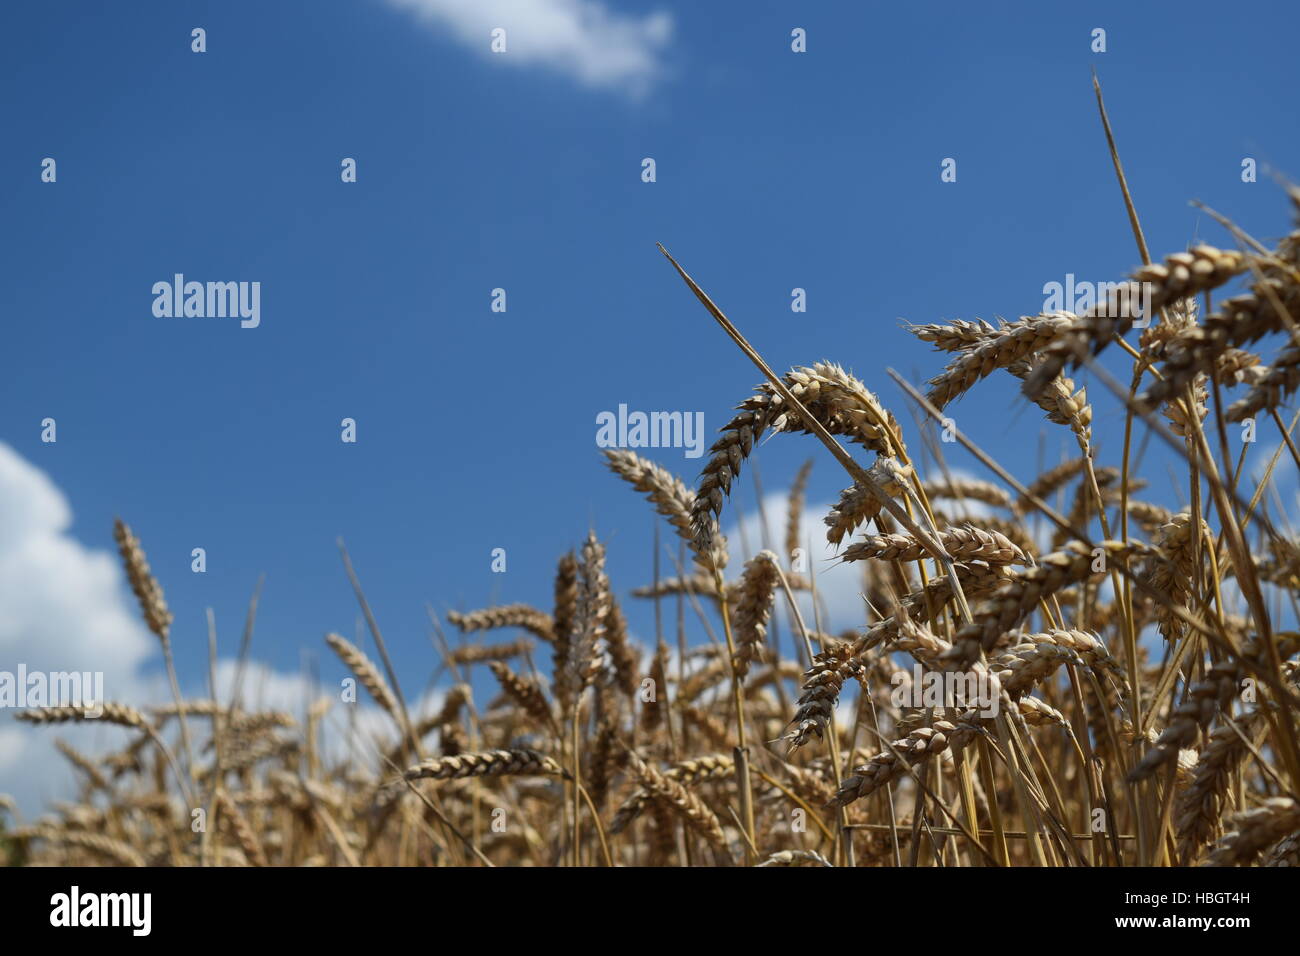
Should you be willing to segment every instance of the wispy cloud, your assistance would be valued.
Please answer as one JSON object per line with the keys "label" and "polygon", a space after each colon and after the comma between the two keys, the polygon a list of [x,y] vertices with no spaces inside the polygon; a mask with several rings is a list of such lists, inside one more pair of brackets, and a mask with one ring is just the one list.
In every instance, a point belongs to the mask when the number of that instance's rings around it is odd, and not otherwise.
{"label": "wispy cloud", "polygon": [[[544,67],[569,76],[585,86],[621,91],[637,97],[646,94],[664,75],[663,55],[673,32],[672,15],[660,10],[639,18],[611,10],[603,0],[387,0],[392,5],[408,11],[433,28],[448,31],[468,49],[499,59],[505,65]],[[491,53],[492,30],[505,29],[506,52],[498,54]]]}

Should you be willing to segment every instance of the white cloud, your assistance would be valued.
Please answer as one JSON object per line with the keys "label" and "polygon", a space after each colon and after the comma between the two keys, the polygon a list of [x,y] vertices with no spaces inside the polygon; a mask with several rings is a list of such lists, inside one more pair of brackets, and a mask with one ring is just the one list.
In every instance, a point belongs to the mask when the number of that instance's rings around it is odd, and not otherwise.
{"label": "white cloud", "polygon": [[[806,505],[801,521],[801,535],[808,550],[809,570],[815,574],[823,630],[832,633],[845,629],[864,626],[866,620],[862,593],[861,566],[837,560],[839,551],[826,540],[824,519],[831,509],[831,502]],[[741,540],[750,541],[751,553],[765,540],[775,542],[778,552],[784,539],[788,498],[785,492],[765,494],[762,509],[750,509],[743,518],[743,530],[735,525],[724,529],[733,555],[729,576],[737,577],[744,571],[739,549]],[[801,612],[809,629],[813,629],[815,620],[810,594],[797,592]],[[768,516],[768,530],[765,538],[760,513]]]}
{"label": "white cloud", "polygon": [[139,622],[114,553],[87,549],[67,533],[73,516],[65,497],[46,475],[5,445],[0,443],[0,666],[9,669],[21,661],[31,670],[103,671],[106,694],[113,696],[116,685],[136,686],[136,668],[157,647],[157,642]]}
{"label": "white cloud", "polygon": [[[0,443],[0,669],[14,673],[22,663],[30,671],[87,671],[104,673],[104,696],[117,698],[119,691],[140,692],[139,665],[157,649],[157,642],[139,622],[114,554],[86,548],[68,534],[73,515],[66,498],[46,475],[6,445]],[[0,791],[12,792],[24,805],[54,789],[65,773],[51,770],[49,733],[41,740],[37,732],[11,722],[9,712],[0,712]]]}
{"label": "white cloud", "polygon": [[[144,665],[161,657],[160,643],[140,622],[137,607],[115,553],[85,547],[68,533],[73,518],[69,501],[48,476],[8,446],[0,442],[0,670],[15,674],[22,663],[29,673],[58,671],[103,672],[103,697],[140,707],[172,702],[171,693],[156,666],[146,675]],[[69,798],[74,792],[75,774],[53,745],[58,737],[95,756],[124,744],[130,738],[124,728],[88,722],[57,727],[32,727],[13,720],[14,710],[0,709],[0,793],[11,794],[27,817],[41,812],[52,800]],[[336,691],[337,685],[313,689],[304,675],[278,672],[252,660],[242,680],[244,706],[283,709],[299,717],[314,693]],[[334,729],[326,741],[328,752],[341,757],[353,745],[373,766],[374,741],[396,739],[389,717],[365,701],[352,714],[337,706],[327,725]],[[224,658],[217,663],[217,685],[223,700],[228,699],[236,664]],[[190,697],[208,697],[206,679],[185,689]],[[416,700],[413,709],[440,706],[440,694]]]}
{"label": "white cloud", "polygon": [[[662,55],[672,35],[673,20],[667,12],[655,12],[639,18],[612,11],[603,0],[389,0],[391,5],[407,10],[432,27],[447,30],[469,49],[512,66],[539,65],[567,75],[588,87],[619,90],[637,96],[645,94],[664,74]],[[498,27],[506,30],[506,53],[491,53],[492,31]]]}

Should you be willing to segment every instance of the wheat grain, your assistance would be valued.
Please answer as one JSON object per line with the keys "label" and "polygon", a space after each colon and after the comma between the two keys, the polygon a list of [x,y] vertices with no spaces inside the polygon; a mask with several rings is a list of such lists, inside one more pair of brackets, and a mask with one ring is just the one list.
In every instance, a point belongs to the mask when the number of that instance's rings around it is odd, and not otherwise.
{"label": "wheat grain", "polygon": [[395,695],[382,675],[374,664],[361,650],[337,633],[331,633],[326,636],[326,641],[379,706],[400,725],[402,723]]}
{"label": "wheat grain", "polygon": [[751,663],[761,658],[766,639],[768,620],[772,611],[779,578],[779,560],[774,553],[764,550],[746,563],[733,620],[734,639],[736,644],[733,664],[737,677],[743,680],[748,673]]}
{"label": "wheat grain", "polygon": [[454,648],[448,656],[449,660],[459,665],[502,661],[517,657],[528,657],[534,649],[533,643],[525,639],[496,645],[466,645]]}
{"label": "wheat grain", "polygon": [[119,518],[114,521],[114,536],[127,572],[129,582],[139,602],[143,616],[150,630],[164,642],[168,640],[173,617],[166,603],[161,586],[153,574],[139,541],[128,526]]}
{"label": "wheat grain", "polygon": [[684,820],[688,826],[719,850],[727,851],[725,834],[717,817],[698,796],[677,781],[661,773],[632,751],[629,755],[629,766],[650,798],[672,810]]}
{"label": "wheat grain", "polygon": [[15,715],[16,719],[34,724],[48,724],[97,720],[109,724],[138,729],[149,729],[152,725],[141,712],[127,705],[114,702],[104,702],[96,708],[65,706],[34,708],[22,711]]}
{"label": "wheat grain", "polygon": [[536,682],[517,675],[504,662],[494,661],[488,666],[505,693],[520,706],[526,714],[543,727],[551,726],[553,719],[550,707],[543,692]]}
{"label": "wheat grain", "polygon": [[573,552],[568,552],[559,560],[554,587],[554,604],[553,693],[560,707],[561,716],[567,718],[571,712],[578,689],[574,676],[573,658],[576,648],[575,624],[578,604],[578,562]]}
{"label": "wheat grain", "polygon": [[695,552],[695,560],[705,572],[726,567],[728,561],[725,538],[713,534],[709,548],[702,548],[692,526],[692,514],[695,508],[696,496],[676,475],[630,451],[622,450],[606,450],[604,454],[610,469],[633,485],[635,489],[645,494],[656,507],[657,512],[667,518],[676,532]]}
{"label": "wheat grain", "polygon": [[[968,525],[940,531],[939,539],[954,560],[963,562],[978,560],[993,564],[1026,564],[1028,559],[1023,551],[999,532],[982,530]],[[876,559],[888,561],[917,561],[929,555],[926,549],[912,535],[892,533],[872,535],[847,547],[841,554],[841,559],[845,561]]]}
{"label": "wheat grain", "polygon": [[808,459],[799,469],[790,487],[787,502],[787,522],[785,540],[785,550],[787,558],[792,560],[796,551],[802,548],[801,537],[801,524],[805,503],[807,483],[813,463],[813,459]]}
{"label": "wheat grain", "polygon": [[406,780],[431,779],[443,780],[472,777],[511,775],[568,775],[553,758],[530,749],[518,748],[464,753],[453,756],[428,759],[407,769],[403,775]]}
{"label": "wheat grain", "polygon": [[[874,491],[865,485],[856,484],[842,492],[840,499],[824,520],[828,527],[827,538],[832,545],[839,545],[845,536],[861,524],[874,518],[878,515],[884,504]],[[890,457],[880,456],[867,472],[883,493],[891,497],[897,497],[906,493],[908,480],[913,470]]]}
{"label": "wheat grain", "polygon": [[923,481],[922,486],[927,497],[931,499],[942,498],[977,501],[1001,508],[1009,508],[1012,502],[1009,493],[999,486],[990,482],[961,478],[947,478],[940,481]]}
{"label": "wheat grain", "polygon": [[941,719],[929,726],[918,728],[904,737],[894,741],[889,749],[878,754],[865,764],[854,768],[854,774],[844,779],[830,802],[830,806],[843,806],[867,796],[906,773],[906,767],[917,768],[927,760],[950,749],[961,749],[977,734],[977,726],[969,722],[974,713],[967,713],[954,722]]}
{"label": "wheat grain", "polygon": [[1261,806],[1234,815],[1229,822],[1233,828],[1221,838],[1208,856],[1207,863],[1212,866],[1242,865],[1252,862],[1273,844],[1300,831],[1300,804],[1288,797],[1276,797],[1265,800]]}
{"label": "wheat grain", "polygon": [[1155,312],[1181,299],[1191,298],[1222,285],[1246,269],[1246,258],[1239,252],[1222,250],[1206,245],[1198,245],[1187,251],[1169,255],[1164,262],[1146,265],[1133,273],[1131,282],[1121,284],[1107,293],[1105,300],[1074,320],[1053,338],[1024,388],[1026,395],[1036,394],[1070,362],[1079,360],[1089,351],[1095,355],[1107,345],[1113,336],[1124,334],[1135,320],[1143,317],[1149,321]]}
{"label": "wheat grain", "polygon": [[1028,316],[1004,325],[993,334],[973,347],[958,353],[941,374],[930,380],[931,389],[926,398],[937,408],[941,409],[973,387],[978,381],[1000,368],[1006,368],[1031,356],[1062,336],[1078,322],[1078,317],[1071,312],[1054,312],[1033,316]]}
{"label": "wheat grain", "polygon": [[447,613],[447,619],[463,633],[471,633],[485,630],[518,627],[530,632],[539,638],[549,643],[554,641],[555,624],[550,615],[526,604],[519,603],[488,608],[466,613],[451,611]]}

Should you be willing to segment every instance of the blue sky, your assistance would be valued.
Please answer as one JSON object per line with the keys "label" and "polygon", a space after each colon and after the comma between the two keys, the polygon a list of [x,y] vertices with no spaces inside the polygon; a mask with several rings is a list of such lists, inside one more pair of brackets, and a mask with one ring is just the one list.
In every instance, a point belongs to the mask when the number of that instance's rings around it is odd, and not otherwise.
{"label": "blue sky", "polygon": [[[7,239],[0,309],[6,319],[0,439],[60,488],[72,510],[71,538],[90,551],[112,550],[111,519],[120,513],[142,538],[172,606],[183,680],[200,681],[205,663],[204,608],[215,607],[223,651],[232,654],[251,588],[267,575],[253,654],[278,671],[297,670],[307,647],[335,674],[322,634],[354,631],[357,612],[334,542],[343,536],[411,692],[433,666],[423,603],[441,611],[515,600],[549,606],[554,560],[593,526],[609,542],[611,578],[623,593],[650,578],[651,508],[601,466],[594,417],[611,409],[703,411],[710,436],[758,379],[655,251],[661,240],[779,369],[828,357],[853,369],[913,427],[885,366],[925,379],[943,363],[898,324],[1038,312],[1045,281],[1117,279],[1139,264],[1093,103],[1089,70],[1097,68],[1152,253],[1176,252],[1197,237],[1228,245],[1224,232],[1187,204],[1200,198],[1263,238],[1288,230],[1288,207],[1271,179],[1241,183],[1243,156],[1300,177],[1295,4],[865,4],[606,2],[598,54],[528,33],[571,6],[558,0],[501,7],[511,47],[495,56],[468,3],[427,0],[430,19],[383,0],[340,2],[6,3],[0,21],[6,148],[0,152],[0,202]],[[957,422],[1023,477],[1064,446],[1006,380],[994,380],[954,406]],[[178,272],[197,280],[261,282],[261,327],[243,330],[231,319],[154,318],[151,285]],[[811,440],[780,438],[759,455],[765,487],[780,492],[804,457],[817,456],[810,501],[825,503],[847,482]],[[693,485],[700,463],[668,449],[654,456]],[[193,547],[207,549],[207,574],[189,572]],[[342,158],[358,160],[358,183],[340,182]],[[790,312],[791,288],[807,289],[808,312]],[[358,421],[358,443],[339,441],[342,418]],[[507,548],[508,573],[490,573],[494,547]],[[58,420],[57,444],[39,441],[44,417]],[[191,28],[207,30],[207,53],[190,52]],[[806,28],[808,53],[790,52],[793,27]],[[1107,53],[1090,52],[1092,28],[1107,29]],[[40,182],[42,158],[57,159],[57,183]],[[636,630],[650,630],[648,607],[629,607]],[[944,157],[957,159],[957,183],[939,181]],[[507,289],[508,312],[489,311],[495,287]],[[641,182],[642,158],[656,159],[657,182]],[[1116,413],[1098,408],[1099,433]]]}

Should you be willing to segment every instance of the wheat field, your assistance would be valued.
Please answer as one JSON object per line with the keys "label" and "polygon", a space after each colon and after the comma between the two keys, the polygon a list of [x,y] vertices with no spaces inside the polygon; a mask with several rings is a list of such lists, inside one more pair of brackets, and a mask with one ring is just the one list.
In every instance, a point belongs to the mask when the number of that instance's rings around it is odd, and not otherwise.
{"label": "wheat field", "polygon": [[[406,697],[427,675],[396,673],[358,581],[347,566],[374,640],[373,654],[335,633],[325,640],[389,724],[341,756],[322,746],[323,727],[346,704],[326,695],[293,714],[244,706],[244,700],[182,698],[174,669],[170,609],[137,537],[119,520],[115,533],[126,572],[167,668],[175,699],[153,708],[112,701],[98,720],[122,728],[121,748],[92,756],[59,742],[79,781],[80,796],[26,822],[9,813],[0,848],[10,862],[37,865],[225,866],[444,865],[547,866],[1300,866],[1300,721],[1295,594],[1300,587],[1300,547],[1286,528],[1298,517],[1270,492],[1279,473],[1300,467],[1285,408],[1300,379],[1300,190],[1287,191],[1297,229],[1270,247],[1225,220],[1223,248],[1203,244],[1153,260],[1129,202],[1142,265],[1091,310],[909,327],[944,363],[923,392],[898,375],[872,369],[874,387],[829,360],[777,374],[674,259],[679,275],[764,378],[721,431],[692,485],[630,450],[607,450],[604,464],[661,515],[683,556],[679,566],[634,589],[608,579],[605,542],[587,532],[557,561],[551,607],[510,604],[447,616],[463,640],[441,643],[439,707],[418,713]],[[1014,476],[944,415],[963,394],[1008,374],[1075,453],[1035,476]],[[776,433],[802,437],[813,456],[790,487],[783,548],[740,557],[721,531],[731,492],[761,440]],[[815,533],[801,523],[811,464],[844,471],[845,491],[825,518],[825,537],[860,574],[865,627],[825,634],[815,611],[818,563],[799,560]],[[1181,511],[1152,499],[1168,475],[1141,473],[1135,447],[1143,434],[1179,455]],[[1071,377],[1084,368],[1124,408],[1099,455],[1089,395]],[[982,704],[899,696],[947,675],[993,690]],[[621,601],[653,601],[662,636],[648,646],[630,637]],[[1243,424],[1279,442],[1260,478],[1244,470]],[[952,475],[942,457],[949,444],[971,454],[987,471],[981,479]],[[39,726],[86,721],[77,708],[51,706],[18,715]],[[476,701],[471,684],[490,673],[496,693]],[[1103,351],[1129,371],[1118,381],[1098,363]],[[1137,312],[1139,293],[1149,296],[1149,326]]]}

